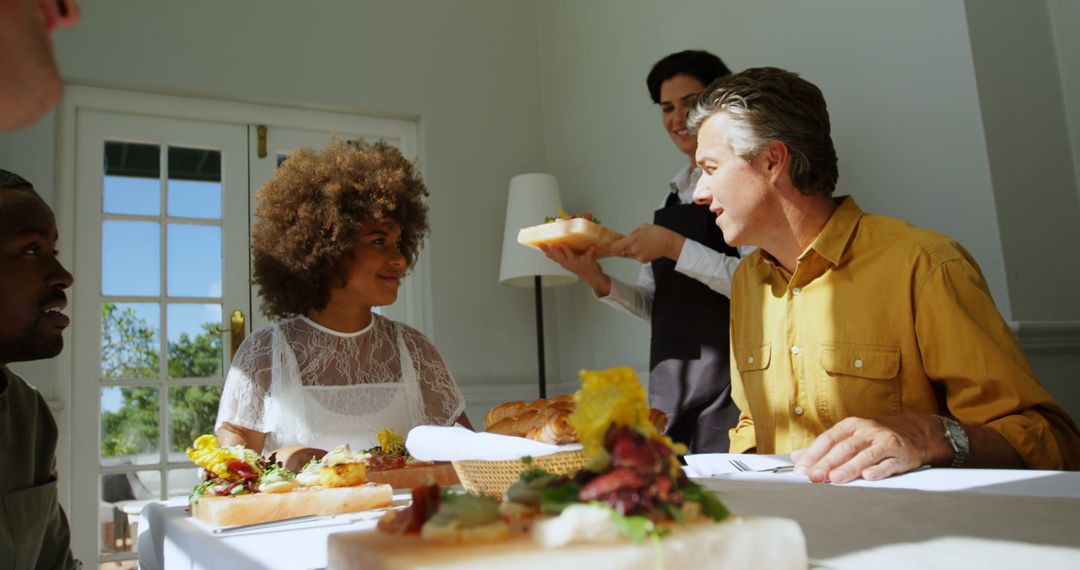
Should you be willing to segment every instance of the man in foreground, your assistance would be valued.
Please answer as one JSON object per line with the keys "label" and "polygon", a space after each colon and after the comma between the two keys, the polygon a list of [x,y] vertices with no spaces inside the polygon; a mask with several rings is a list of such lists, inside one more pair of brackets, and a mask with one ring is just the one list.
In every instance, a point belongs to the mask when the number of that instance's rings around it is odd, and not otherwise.
{"label": "man in foreground", "polygon": [[732,387],[742,417],[731,433],[731,452],[792,453],[798,471],[816,482],[844,483],[857,478],[876,480],[925,466],[1066,469],[1080,467],[1080,436],[1076,425],[1039,385],[1014,335],[997,311],[980,270],[968,252],[946,236],[893,219],[863,213],[851,197],[833,198],[838,172],[826,104],[819,89],[791,72],[757,67],[715,82],[700,99],[688,123],[698,133],[697,163],[703,170],[694,199],[709,204],[728,243],[761,248],[742,262],[733,280],[731,315]]}
{"label": "man in foreground", "polygon": [[55,421],[43,397],[33,388],[7,368],[8,363],[49,358],[58,355],[63,346],[62,332],[69,324],[68,317],[59,312],[67,306],[64,290],[72,285],[73,277],[56,258],[57,229],[52,211],[25,179],[0,169],[0,316],[0,407],[0,503],[7,515],[0,517],[0,560],[5,568],[69,569],[76,566],[70,548],[70,531],[66,517],[58,502],[55,451],[58,433]]}
{"label": "man in foreground", "polygon": [[15,130],[28,127],[57,104],[61,98],[62,86],[55,60],[50,36],[53,29],[74,26],[80,18],[80,12],[75,0],[0,0],[0,86],[0,130]]}

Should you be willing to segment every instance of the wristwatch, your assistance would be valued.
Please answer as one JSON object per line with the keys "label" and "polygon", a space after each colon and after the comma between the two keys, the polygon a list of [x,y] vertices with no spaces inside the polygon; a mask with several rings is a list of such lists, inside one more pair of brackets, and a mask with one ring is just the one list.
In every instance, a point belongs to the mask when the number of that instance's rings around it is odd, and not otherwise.
{"label": "wristwatch", "polygon": [[942,421],[945,432],[945,436],[955,454],[950,467],[955,468],[962,466],[970,452],[969,438],[963,427],[954,419],[942,416],[935,416]]}

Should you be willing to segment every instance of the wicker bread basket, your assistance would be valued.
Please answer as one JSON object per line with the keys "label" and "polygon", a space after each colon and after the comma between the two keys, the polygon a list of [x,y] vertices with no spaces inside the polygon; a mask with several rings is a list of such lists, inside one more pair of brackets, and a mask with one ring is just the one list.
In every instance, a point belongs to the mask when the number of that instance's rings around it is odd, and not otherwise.
{"label": "wicker bread basket", "polygon": [[[520,474],[528,468],[521,460],[490,461],[486,460],[464,460],[451,462],[464,489],[471,494],[479,494],[502,498],[507,488],[519,478]],[[562,452],[533,458],[532,467],[539,468],[558,475],[571,475],[583,467],[586,461],[584,453],[580,450]]]}

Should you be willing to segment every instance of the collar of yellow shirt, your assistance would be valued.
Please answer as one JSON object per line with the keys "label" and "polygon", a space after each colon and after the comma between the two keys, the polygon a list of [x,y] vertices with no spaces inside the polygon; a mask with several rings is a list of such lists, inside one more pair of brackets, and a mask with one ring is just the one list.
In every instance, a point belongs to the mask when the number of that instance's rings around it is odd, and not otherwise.
{"label": "collar of yellow shirt", "polygon": [[[863,214],[862,210],[851,196],[841,196],[834,199],[840,204],[823,229],[797,260],[800,267],[812,251],[831,265],[837,265],[851,242],[851,238]],[[761,251],[762,258],[783,274],[785,278],[790,280],[792,276],[767,252]]]}

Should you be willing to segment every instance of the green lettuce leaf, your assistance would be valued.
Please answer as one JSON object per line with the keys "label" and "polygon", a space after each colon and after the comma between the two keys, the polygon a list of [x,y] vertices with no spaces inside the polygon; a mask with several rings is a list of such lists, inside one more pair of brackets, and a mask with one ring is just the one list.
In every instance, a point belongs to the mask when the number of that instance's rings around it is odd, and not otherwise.
{"label": "green lettuce leaf", "polygon": [[540,505],[543,512],[553,514],[558,514],[569,505],[581,503],[578,497],[582,487],[577,483],[573,481],[568,481],[560,485],[545,488],[540,491]]}
{"label": "green lettuce leaf", "polygon": [[689,482],[682,488],[684,499],[695,502],[701,505],[703,514],[718,522],[728,517],[730,513],[713,492],[710,491],[693,482]]}

